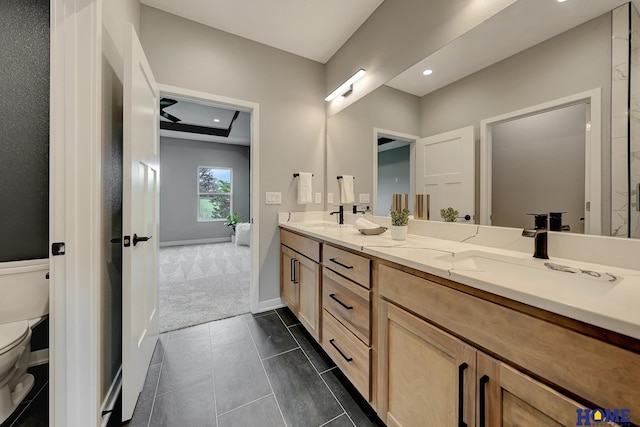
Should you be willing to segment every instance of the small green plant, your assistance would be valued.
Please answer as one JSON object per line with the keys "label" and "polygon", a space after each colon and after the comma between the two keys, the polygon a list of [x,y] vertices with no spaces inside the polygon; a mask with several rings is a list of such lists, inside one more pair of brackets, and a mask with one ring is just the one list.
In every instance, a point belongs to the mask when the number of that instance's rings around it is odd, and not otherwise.
{"label": "small green plant", "polygon": [[230,215],[226,217],[226,220],[225,225],[231,227],[233,231],[232,230],[232,234],[235,234],[236,227],[236,223],[237,224],[241,222],[241,220],[237,213],[234,212],[230,214]]}
{"label": "small green plant", "polygon": [[406,208],[401,211],[400,212],[392,210],[390,212],[392,223],[392,225],[397,226],[405,226],[409,223],[408,222],[410,211]]}
{"label": "small green plant", "polygon": [[458,218],[459,212],[451,207],[449,207],[445,209],[441,209],[440,213],[442,218],[445,222],[456,222]]}

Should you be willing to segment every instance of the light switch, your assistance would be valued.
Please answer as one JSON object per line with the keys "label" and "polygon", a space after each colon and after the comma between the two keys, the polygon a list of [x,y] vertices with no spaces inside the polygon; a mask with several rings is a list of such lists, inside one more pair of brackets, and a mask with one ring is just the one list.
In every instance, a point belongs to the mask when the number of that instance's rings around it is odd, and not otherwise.
{"label": "light switch", "polygon": [[266,192],[265,195],[265,203],[268,204],[281,204],[281,192]]}
{"label": "light switch", "polygon": [[322,193],[317,192],[316,194],[315,192],[315,203],[318,204],[322,203]]}
{"label": "light switch", "polygon": [[333,193],[327,193],[327,202],[328,204],[332,204],[333,202]]}
{"label": "light switch", "polygon": [[359,196],[359,203],[370,203],[370,194],[366,193],[360,193]]}

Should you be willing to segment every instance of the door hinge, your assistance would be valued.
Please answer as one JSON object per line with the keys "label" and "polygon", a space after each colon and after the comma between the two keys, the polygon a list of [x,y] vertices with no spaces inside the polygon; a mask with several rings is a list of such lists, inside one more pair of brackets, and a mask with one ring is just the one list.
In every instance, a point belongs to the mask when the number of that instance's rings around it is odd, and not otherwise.
{"label": "door hinge", "polygon": [[65,253],[65,243],[63,242],[57,242],[52,244],[52,255],[55,256],[64,255]]}

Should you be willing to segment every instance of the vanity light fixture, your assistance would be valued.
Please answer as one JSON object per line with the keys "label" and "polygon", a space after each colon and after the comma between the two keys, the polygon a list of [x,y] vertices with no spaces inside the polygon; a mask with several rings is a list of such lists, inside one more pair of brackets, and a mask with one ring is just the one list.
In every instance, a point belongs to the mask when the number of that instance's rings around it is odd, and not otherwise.
{"label": "vanity light fixture", "polygon": [[561,3],[566,1],[568,0],[557,0],[558,3]]}
{"label": "vanity light fixture", "polygon": [[364,69],[359,69],[359,70],[333,91],[325,98],[325,101],[329,102],[341,95],[346,95],[350,94],[353,88],[352,85],[367,73]]}
{"label": "vanity light fixture", "polygon": [[433,72],[433,70],[429,69],[425,69],[427,70],[424,70],[422,74],[425,76],[428,76],[432,74]]}

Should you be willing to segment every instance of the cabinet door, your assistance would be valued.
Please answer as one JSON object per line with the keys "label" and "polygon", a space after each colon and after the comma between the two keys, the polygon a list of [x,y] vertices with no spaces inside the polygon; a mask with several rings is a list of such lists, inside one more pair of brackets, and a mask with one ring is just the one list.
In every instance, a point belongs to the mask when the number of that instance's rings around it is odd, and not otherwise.
{"label": "cabinet door", "polygon": [[284,245],[281,245],[281,259],[280,278],[281,276],[280,290],[281,296],[284,301],[292,311],[296,316],[298,312],[298,287],[296,273],[296,253]]}
{"label": "cabinet door", "polygon": [[320,340],[320,311],[321,293],[320,266],[313,261],[301,255],[297,255],[295,263],[295,278],[298,283],[299,292],[298,309],[298,318],[312,336],[318,341]]}
{"label": "cabinet door", "polygon": [[378,414],[386,421],[388,426],[421,426],[429,425],[446,427],[473,426],[475,422],[475,400],[476,350],[470,346],[419,318],[383,300],[379,304]]}
{"label": "cabinet door", "polygon": [[585,407],[515,369],[500,362],[479,351],[477,356],[478,380],[478,420],[477,427],[539,426],[543,427],[576,426],[578,410],[582,411]]}

